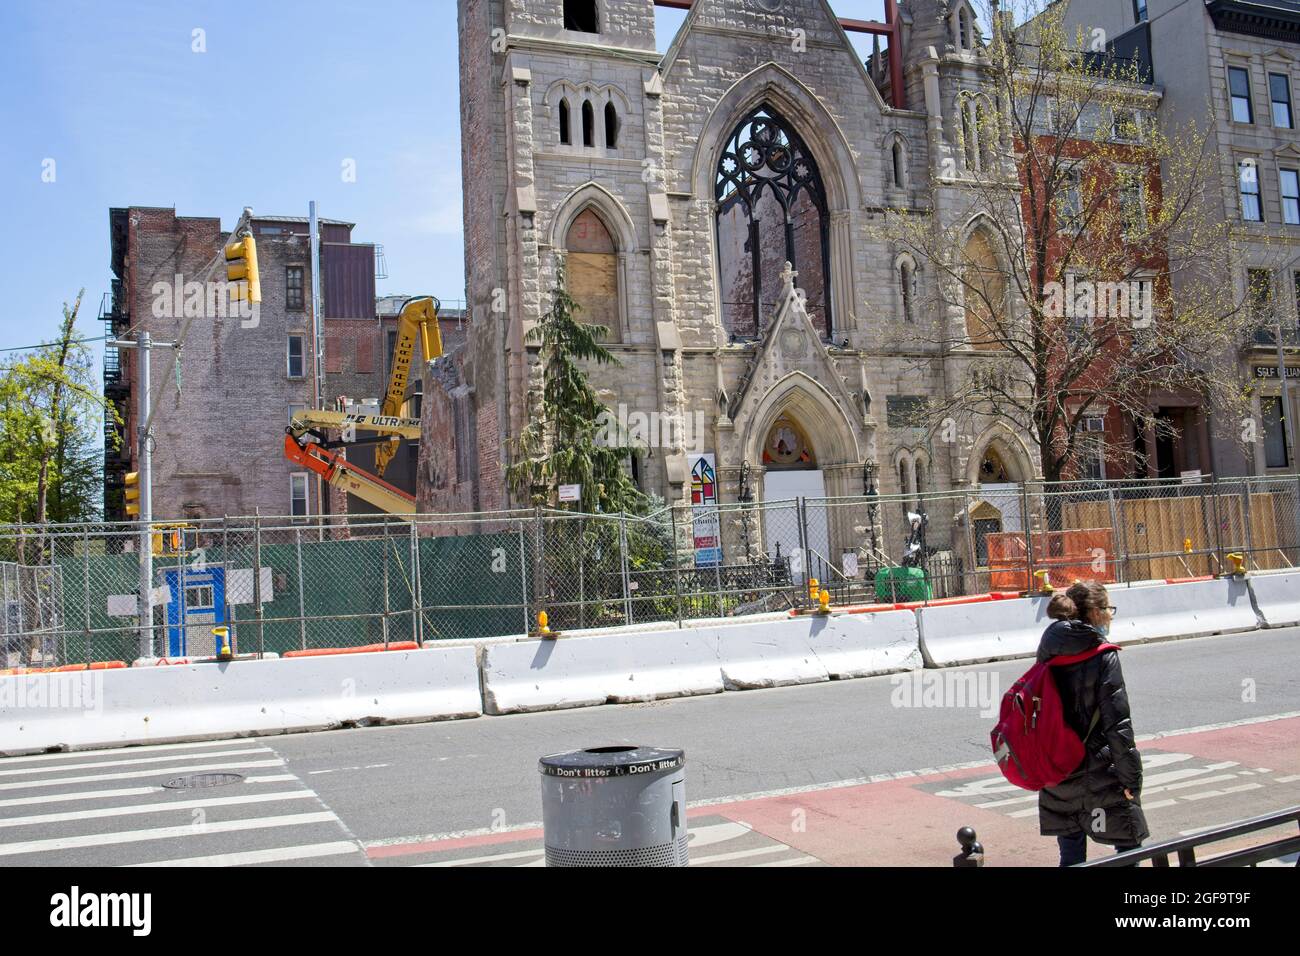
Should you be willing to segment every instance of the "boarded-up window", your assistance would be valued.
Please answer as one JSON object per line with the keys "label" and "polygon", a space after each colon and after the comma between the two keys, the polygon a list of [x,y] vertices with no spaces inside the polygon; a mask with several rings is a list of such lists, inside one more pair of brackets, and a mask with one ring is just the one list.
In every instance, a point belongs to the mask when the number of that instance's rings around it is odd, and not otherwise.
{"label": "boarded-up window", "polygon": [[981,230],[973,233],[967,241],[964,252],[963,289],[967,333],[971,346],[979,351],[1003,348],[1003,337],[1006,333],[1005,318],[1006,281],[987,235]]}
{"label": "boarded-up window", "polygon": [[343,369],[343,343],[338,335],[327,335],[325,345],[325,373],[341,373]]}
{"label": "boarded-up window", "polygon": [[357,339],[355,355],[356,372],[362,374],[369,374],[373,372],[374,356],[374,344],[372,336],[364,336]]}
{"label": "boarded-up window", "polygon": [[613,240],[606,226],[592,210],[585,210],[572,223],[566,240],[567,258],[567,290],[582,309],[577,316],[579,321],[606,327],[610,331],[604,341],[620,341],[620,335],[617,257]]}

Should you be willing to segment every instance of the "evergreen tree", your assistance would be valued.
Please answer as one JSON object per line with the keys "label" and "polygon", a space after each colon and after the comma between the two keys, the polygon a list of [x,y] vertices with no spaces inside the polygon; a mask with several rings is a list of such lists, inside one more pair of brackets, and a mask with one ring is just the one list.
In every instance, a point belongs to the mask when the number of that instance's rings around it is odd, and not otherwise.
{"label": "evergreen tree", "polygon": [[647,500],[632,481],[623,465],[636,450],[610,434],[610,416],[585,374],[581,363],[618,366],[616,357],[599,343],[610,331],[604,326],[580,322],[576,314],[582,310],[566,289],[563,268],[558,273],[551,308],[529,335],[527,341],[539,343],[543,384],[535,416],[519,437],[507,479],[517,495],[536,504],[557,502],[559,485],[581,484],[580,510],[591,513],[643,510]]}

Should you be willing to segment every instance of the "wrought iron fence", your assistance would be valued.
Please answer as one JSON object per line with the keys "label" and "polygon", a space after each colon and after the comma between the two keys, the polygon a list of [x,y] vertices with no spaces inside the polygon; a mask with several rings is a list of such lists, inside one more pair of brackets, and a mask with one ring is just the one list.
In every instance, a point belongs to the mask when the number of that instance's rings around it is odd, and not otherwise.
{"label": "wrought iron fence", "polygon": [[934,600],[995,590],[1023,591],[1080,578],[1118,584],[1226,573],[1239,555],[1247,571],[1300,567],[1300,477],[1287,476],[1228,480],[1108,482],[982,486],[931,494],[729,503],[705,507],[678,506],[639,516],[536,510],[456,515],[248,518],[153,524],[151,609],[142,622],[137,598],[143,528],[133,523],[0,528],[0,668],[53,666],[152,657],[209,656],[220,650],[213,628],[228,627],[234,653],[284,654],[316,649],[517,635],[533,630],[540,610],[562,631],[743,615],[812,605],[809,583],[814,577],[836,605]]}

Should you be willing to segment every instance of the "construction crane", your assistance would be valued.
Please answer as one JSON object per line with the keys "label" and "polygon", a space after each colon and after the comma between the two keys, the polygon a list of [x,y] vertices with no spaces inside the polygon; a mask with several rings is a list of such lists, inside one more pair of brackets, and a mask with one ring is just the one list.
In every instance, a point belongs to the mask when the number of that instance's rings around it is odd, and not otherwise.
{"label": "construction crane", "polygon": [[[422,296],[406,300],[400,312],[390,376],[383,404],[378,415],[326,410],[309,410],[296,414],[286,432],[284,452],[288,460],[317,474],[327,483],[354,495],[388,513],[409,514],[415,511],[415,498],[381,478],[403,438],[414,441],[420,434],[420,419],[401,417],[416,347],[421,348],[426,362],[441,357],[443,349],[438,320],[440,304],[434,296]],[[375,444],[375,474],[370,473],[350,463],[335,449],[360,444]],[[331,430],[342,431],[342,440],[329,440],[326,433]],[[374,432],[371,436],[355,438],[356,430]]]}

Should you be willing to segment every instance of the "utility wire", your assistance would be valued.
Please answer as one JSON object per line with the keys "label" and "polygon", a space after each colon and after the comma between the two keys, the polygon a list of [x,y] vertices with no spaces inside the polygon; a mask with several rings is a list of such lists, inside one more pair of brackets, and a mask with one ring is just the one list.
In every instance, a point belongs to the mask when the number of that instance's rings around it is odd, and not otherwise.
{"label": "utility wire", "polygon": [[[16,352],[23,351],[31,351],[46,348],[56,347],[60,344],[56,342],[38,344],[37,345],[7,348],[0,349],[0,353]],[[74,340],[70,341],[69,345],[76,345],[109,340],[110,336],[104,335],[96,337]]]}

